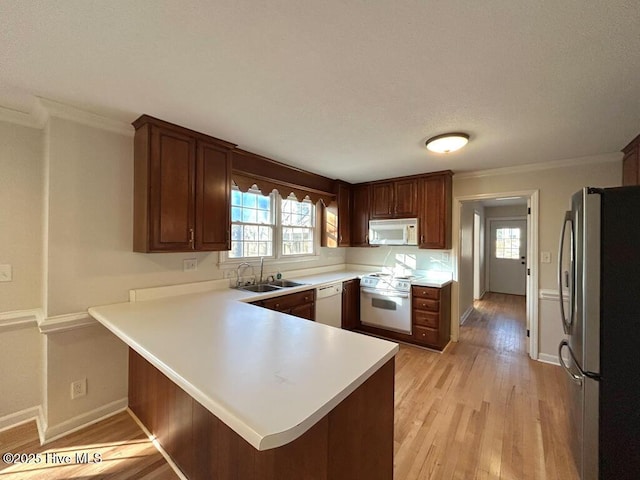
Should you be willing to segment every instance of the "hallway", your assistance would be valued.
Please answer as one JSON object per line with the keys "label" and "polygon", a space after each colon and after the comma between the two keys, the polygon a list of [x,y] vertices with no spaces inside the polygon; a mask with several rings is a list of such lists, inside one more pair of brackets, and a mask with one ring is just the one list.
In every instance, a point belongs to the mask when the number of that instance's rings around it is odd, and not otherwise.
{"label": "hallway", "polygon": [[565,430],[566,415],[562,400],[564,389],[564,374],[559,367],[533,361],[526,355],[525,310],[525,297],[488,293],[482,301],[476,302],[474,310],[461,329],[460,342],[450,345],[442,355],[403,345],[396,360],[396,387],[395,480],[434,479],[553,479],[572,480],[578,478],[567,445]]}

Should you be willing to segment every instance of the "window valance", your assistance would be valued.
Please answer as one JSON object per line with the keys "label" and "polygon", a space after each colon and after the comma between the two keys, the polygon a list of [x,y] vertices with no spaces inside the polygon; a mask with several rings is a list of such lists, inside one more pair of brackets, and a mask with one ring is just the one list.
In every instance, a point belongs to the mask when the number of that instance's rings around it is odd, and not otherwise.
{"label": "window valance", "polygon": [[324,205],[329,205],[335,198],[335,194],[292,183],[255,174],[233,170],[231,176],[232,180],[242,192],[247,192],[254,184],[263,194],[267,195],[276,189],[283,199],[286,199],[292,192],[299,202],[308,196],[315,205],[318,201],[322,201]]}

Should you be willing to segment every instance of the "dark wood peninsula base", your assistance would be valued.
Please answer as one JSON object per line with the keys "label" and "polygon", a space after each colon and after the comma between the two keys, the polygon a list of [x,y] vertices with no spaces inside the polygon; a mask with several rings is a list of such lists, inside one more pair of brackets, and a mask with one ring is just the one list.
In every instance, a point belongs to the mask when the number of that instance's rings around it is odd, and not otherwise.
{"label": "dark wood peninsula base", "polygon": [[394,358],[390,360],[302,436],[288,444],[274,449],[259,451],[247,442],[131,348],[129,354],[129,407],[153,435],[189,479],[224,480],[393,480],[394,389]]}

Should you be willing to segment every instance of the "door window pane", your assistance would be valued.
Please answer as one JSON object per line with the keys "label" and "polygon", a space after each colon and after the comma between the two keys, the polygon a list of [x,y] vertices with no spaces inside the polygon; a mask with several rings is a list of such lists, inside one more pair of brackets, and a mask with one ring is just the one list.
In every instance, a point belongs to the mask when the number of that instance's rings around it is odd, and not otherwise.
{"label": "door window pane", "polygon": [[520,256],[520,242],[521,228],[498,228],[496,232],[495,257],[499,259],[518,259]]}

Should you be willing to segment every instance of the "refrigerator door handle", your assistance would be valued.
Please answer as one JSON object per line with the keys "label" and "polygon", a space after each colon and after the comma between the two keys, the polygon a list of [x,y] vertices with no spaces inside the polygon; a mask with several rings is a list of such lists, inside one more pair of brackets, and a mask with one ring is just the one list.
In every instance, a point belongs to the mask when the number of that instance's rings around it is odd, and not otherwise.
{"label": "refrigerator door handle", "polygon": [[579,371],[581,371],[576,360],[574,355],[567,341],[564,340],[559,343],[558,355],[560,364],[569,376],[571,380],[578,384],[578,385],[582,385],[582,376],[575,373],[567,366],[562,355],[564,347],[567,347],[571,358],[573,362],[577,367]]}
{"label": "refrigerator door handle", "polygon": [[[573,282],[570,283],[569,279],[570,275],[569,271],[563,271],[563,254],[565,237],[567,224],[571,222],[571,240],[572,258],[573,256],[573,212],[566,211],[560,237],[558,259],[558,277],[559,299],[562,323],[565,334],[569,334],[569,328],[572,323],[574,314],[573,297]],[[563,280],[565,280],[569,295],[569,313],[565,312],[564,297]],[[571,275],[573,275],[573,265],[571,262],[570,269],[572,270]]]}
{"label": "refrigerator door handle", "polygon": [[[582,378],[584,377],[592,379],[598,381],[600,380],[600,375],[596,373],[588,371],[583,370],[577,360],[570,346],[566,340],[560,342],[558,354],[559,356],[559,361],[562,367],[563,367],[570,377],[573,380],[580,385],[582,384]],[[566,364],[562,356],[562,351],[564,347],[568,348],[569,355],[580,375],[575,374],[571,370]]]}

